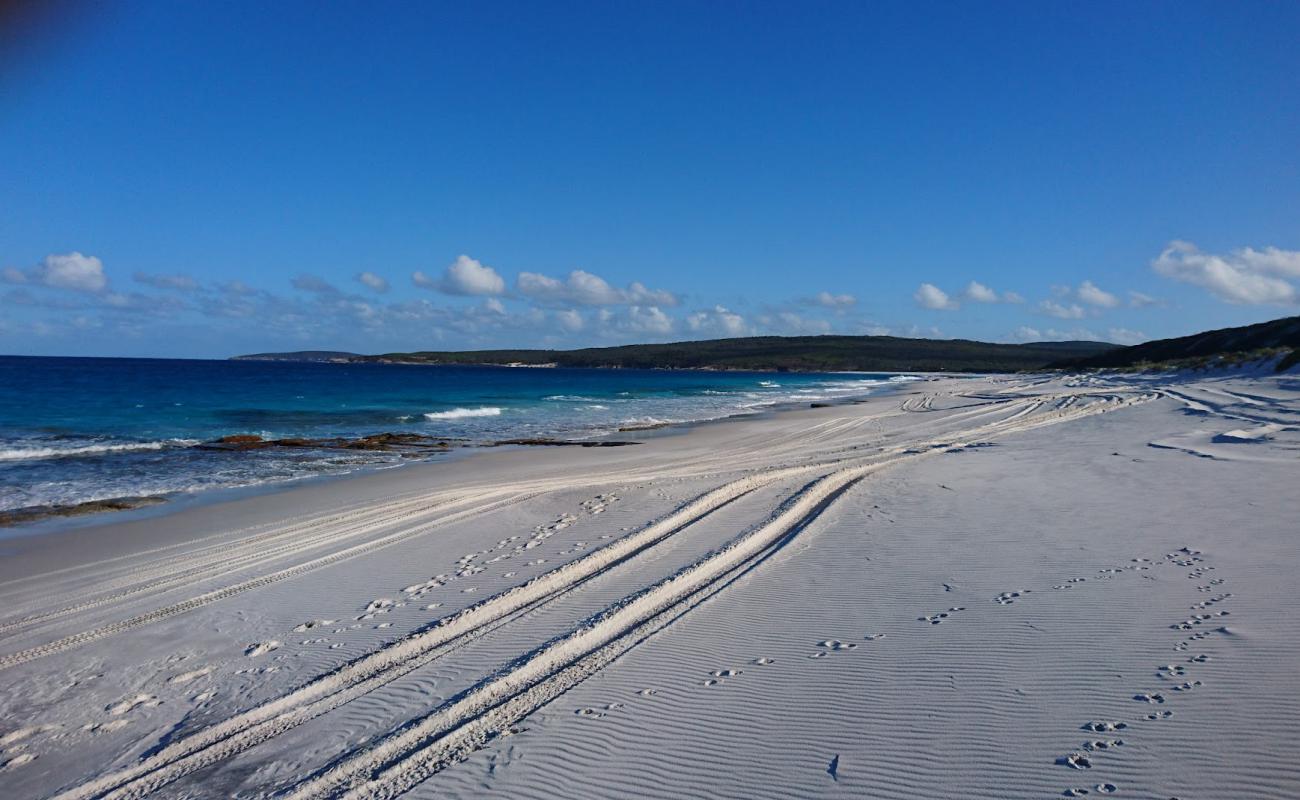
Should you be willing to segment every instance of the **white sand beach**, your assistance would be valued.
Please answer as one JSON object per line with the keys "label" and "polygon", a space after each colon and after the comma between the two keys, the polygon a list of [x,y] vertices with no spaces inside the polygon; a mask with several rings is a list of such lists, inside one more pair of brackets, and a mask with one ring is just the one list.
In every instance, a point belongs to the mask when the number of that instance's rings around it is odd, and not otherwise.
{"label": "white sand beach", "polygon": [[498,451],[124,521],[0,540],[0,794],[7,798],[259,797],[690,798],[1039,798],[1094,795],[1189,800],[1300,797],[1300,673],[1300,376],[1262,371],[1169,376],[932,378],[862,402],[707,425],[625,447]]}

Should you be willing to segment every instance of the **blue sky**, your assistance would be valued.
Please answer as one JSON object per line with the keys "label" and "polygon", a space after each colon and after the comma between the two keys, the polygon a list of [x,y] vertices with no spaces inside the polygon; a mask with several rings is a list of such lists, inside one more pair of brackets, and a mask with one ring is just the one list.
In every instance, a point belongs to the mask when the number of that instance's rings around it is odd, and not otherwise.
{"label": "blue sky", "polygon": [[426,4],[130,2],[89,9],[64,3],[0,41],[0,353],[219,357],[271,349],[389,350],[591,345],[767,333],[884,333],[1002,341],[1095,337],[1127,343],[1300,313],[1300,3],[760,3]]}

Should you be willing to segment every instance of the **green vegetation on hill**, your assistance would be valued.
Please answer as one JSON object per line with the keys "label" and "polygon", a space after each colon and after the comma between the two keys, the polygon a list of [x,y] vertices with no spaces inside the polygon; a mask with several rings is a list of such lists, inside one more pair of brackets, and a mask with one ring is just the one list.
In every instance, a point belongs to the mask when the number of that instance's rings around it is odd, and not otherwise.
{"label": "green vegetation on hill", "polygon": [[293,351],[295,352],[271,353],[263,353],[235,356],[230,360],[269,361],[324,362],[347,362],[361,357],[357,354],[341,351]]}
{"label": "green vegetation on hill", "polygon": [[428,351],[361,357],[355,360],[420,364],[497,364],[552,365],[567,367],[819,371],[925,371],[988,372],[1036,369],[1065,358],[1098,355],[1116,346],[1097,342],[1048,342],[1025,344],[995,344],[964,340],[939,340],[873,336],[827,336],[755,337],[568,350],[493,350],[454,352]]}
{"label": "green vegetation on hill", "polygon": [[1205,366],[1216,360],[1237,363],[1258,357],[1274,356],[1291,351],[1279,365],[1279,370],[1295,364],[1300,347],[1300,317],[1289,317],[1262,323],[1203,332],[1182,337],[1153,341],[1096,354],[1060,360],[1050,366],[1062,369],[1113,368],[1139,368],[1151,366]]}

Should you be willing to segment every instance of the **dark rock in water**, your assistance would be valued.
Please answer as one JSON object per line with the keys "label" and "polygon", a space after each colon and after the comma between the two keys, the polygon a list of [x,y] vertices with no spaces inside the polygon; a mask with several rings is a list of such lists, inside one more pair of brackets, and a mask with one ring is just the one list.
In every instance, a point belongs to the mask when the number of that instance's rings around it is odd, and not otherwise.
{"label": "dark rock in water", "polygon": [[316,439],[298,438],[265,439],[258,435],[244,434],[226,436],[198,446],[202,449],[243,451],[276,448],[340,449],[405,452],[410,450],[447,449],[453,445],[448,441],[414,433],[381,433],[353,439],[339,438]]}
{"label": "dark rock in water", "polygon": [[810,402],[810,408],[828,408],[834,405],[830,403],[818,402]]}
{"label": "dark rock in water", "polygon": [[436,440],[424,435],[411,433],[382,433],[344,442],[339,446],[348,449],[385,450],[415,447],[424,447],[447,448],[451,446],[446,440]]}
{"label": "dark rock in water", "polygon": [[128,510],[156,505],[166,502],[165,498],[157,496],[133,496],[127,497],[89,501],[77,504],[32,506],[4,511],[0,511],[0,526],[9,526],[38,521],[44,519],[60,517],[72,517],[108,511]]}
{"label": "dark rock in water", "polygon": [[265,440],[260,435],[248,434],[238,434],[221,437],[213,443],[218,444],[236,446],[245,446],[265,444]]}

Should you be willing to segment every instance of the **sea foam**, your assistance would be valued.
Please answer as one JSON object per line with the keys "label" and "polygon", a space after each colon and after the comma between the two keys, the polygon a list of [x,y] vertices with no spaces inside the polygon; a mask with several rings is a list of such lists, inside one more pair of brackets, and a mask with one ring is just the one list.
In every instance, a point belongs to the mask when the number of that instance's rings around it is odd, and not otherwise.
{"label": "sea foam", "polygon": [[126,452],[159,450],[176,447],[187,447],[198,443],[197,440],[177,440],[119,443],[107,443],[61,447],[37,446],[27,446],[0,448],[0,461],[17,461],[94,455],[116,452]]}
{"label": "sea foam", "polygon": [[440,412],[429,412],[422,414],[425,419],[431,421],[463,419],[465,418],[499,416],[504,409],[498,407],[481,407],[477,408],[457,408]]}

